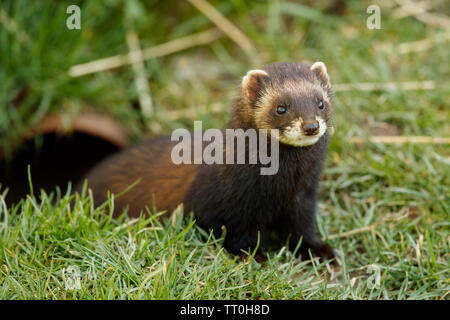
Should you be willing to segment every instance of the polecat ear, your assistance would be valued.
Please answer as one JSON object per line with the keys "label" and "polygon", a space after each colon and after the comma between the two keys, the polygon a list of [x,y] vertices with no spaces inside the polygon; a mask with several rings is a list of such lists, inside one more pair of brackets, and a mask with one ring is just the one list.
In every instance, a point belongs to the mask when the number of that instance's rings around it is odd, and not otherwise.
{"label": "polecat ear", "polygon": [[318,61],[318,62],[313,63],[310,68],[311,72],[312,70],[321,83],[323,88],[327,91],[330,87],[330,81],[326,66],[323,62]]}
{"label": "polecat ear", "polygon": [[256,102],[259,97],[261,96],[261,92],[264,88],[266,84],[269,80],[269,76],[268,73],[262,70],[257,69],[248,71],[242,80],[242,89],[245,96],[252,104]]}

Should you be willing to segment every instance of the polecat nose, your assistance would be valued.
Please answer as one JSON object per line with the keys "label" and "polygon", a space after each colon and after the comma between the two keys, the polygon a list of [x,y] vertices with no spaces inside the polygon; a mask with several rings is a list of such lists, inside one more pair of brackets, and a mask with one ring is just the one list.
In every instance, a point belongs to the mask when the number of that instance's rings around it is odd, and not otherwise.
{"label": "polecat nose", "polygon": [[306,122],[302,124],[302,129],[304,133],[304,134],[309,136],[317,134],[319,130],[319,122],[317,121],[313,121],[315,122]]}

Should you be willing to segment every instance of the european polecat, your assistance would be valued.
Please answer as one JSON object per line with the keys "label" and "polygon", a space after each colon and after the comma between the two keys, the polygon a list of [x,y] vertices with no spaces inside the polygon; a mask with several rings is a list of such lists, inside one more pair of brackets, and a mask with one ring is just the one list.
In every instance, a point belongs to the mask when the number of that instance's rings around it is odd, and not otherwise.
{"label": "european polecat", "polygon": [[[241,164],[174,164],[171,158],[171,152],[176,143],[171,141],[170,137],[151,139],[107,159],[92,170],[87,177],[89,186],[93,191],[95,203],[100,204],[106,200],[106,192],[119,193],[140,179],[136,186],[115,201],[116,212],[120,213],[127,205],[129,215],[136,216],[146,207],[170,211],[183,201],[186,213],[193,210],[197,223],[203,228],[213,230],[216,236],[220,236],[225,225],[226,231],[224,246],[229,252],[236,254],[255,248],[260,243],[260,249],[264,249],[274,236],[283,243],[288,240],[293,250],[302,238],[299,253],[307,255],[310,248],[312,254],[324,259],[334,258],[334,250],[320,239],[315,231],[315,218],[318,185],[323,163],[328,147],[328,129],[330,125],[332,111],[330,82],[325,65],[321,61],[313,64],[281,63],[270,64],[261,70],[251,70],[243,78],[234,101],[227,129],[278,129],[277,141],[279,145],[279,169],[275,175],[262,175],[260,169],[264,166],[261,162]],[[247,151],[249,140],[244,140]]]}

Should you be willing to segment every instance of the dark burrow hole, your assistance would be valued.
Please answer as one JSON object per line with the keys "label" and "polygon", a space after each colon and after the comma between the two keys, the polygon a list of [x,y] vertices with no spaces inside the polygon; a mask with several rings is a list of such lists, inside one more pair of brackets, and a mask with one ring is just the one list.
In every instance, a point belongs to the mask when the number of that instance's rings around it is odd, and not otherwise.
{"label": "dark burrow hole", "polygon": [[45,134],[26,141],[9,159],[0,159],[0,194],[8,187],[9,189],[5,200],[8,205],[15,203],[30,193],[27,167],[30,165],[32,182],[35,195],[39,195],[41,188],[48,192],[54,191],[58,185],[63,193],[67,190],[68,182],[72,181],[72,188],[77,181],[94,165],[104,158],[120,149],[117,145],[98,137],[88,134],[75,132],[71,136],[52,133]]}

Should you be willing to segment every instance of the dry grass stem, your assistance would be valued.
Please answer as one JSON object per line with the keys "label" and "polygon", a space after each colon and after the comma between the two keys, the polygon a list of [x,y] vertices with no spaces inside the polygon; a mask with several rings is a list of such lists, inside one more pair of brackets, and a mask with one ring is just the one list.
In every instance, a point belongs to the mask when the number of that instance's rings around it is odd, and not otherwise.
{"label": "dry grass stem", "polygon": [[421,81],[397,82],[368,82],[352,83],[334,84],[332,89],[336,92],[349,91],[371,91],[384,90],[388,91],[407,90],[431,90],[436,88],[435,82],[431,80]]}

